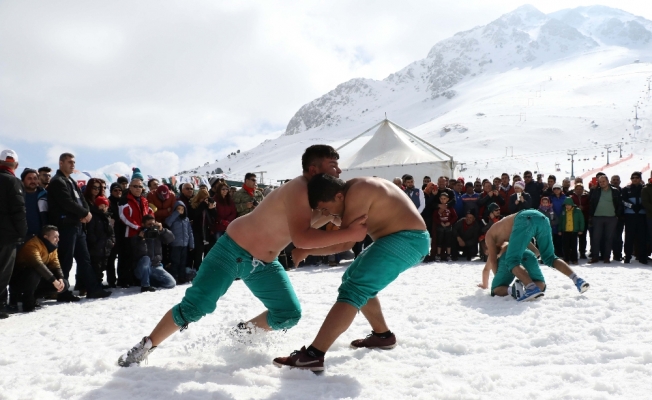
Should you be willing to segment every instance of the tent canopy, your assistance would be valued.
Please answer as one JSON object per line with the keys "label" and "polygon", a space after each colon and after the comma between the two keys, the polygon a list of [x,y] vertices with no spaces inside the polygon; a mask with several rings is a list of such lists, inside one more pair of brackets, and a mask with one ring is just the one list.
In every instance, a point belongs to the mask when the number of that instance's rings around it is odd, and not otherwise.
{"label": "tent canopy", "polygon": [[347,179],[362,176],[376,176],[390,179],[407,173],[416,177],[429,176],[451,175],[455,169],[455,163],[452,157],[439,149],[389,120],[385,119],[337,149],[340,150],[376,127],[378,127],[370,140],[349,158],[340,163],[342,170],[342,178]]}

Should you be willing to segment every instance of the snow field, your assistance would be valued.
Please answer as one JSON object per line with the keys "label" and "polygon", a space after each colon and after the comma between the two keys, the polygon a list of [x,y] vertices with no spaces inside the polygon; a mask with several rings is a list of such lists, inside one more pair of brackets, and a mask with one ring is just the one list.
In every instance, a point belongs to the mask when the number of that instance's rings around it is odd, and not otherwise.
{"label": "snow field", "polygon": [[137,288],[116,290],[110,299],[68,304],[47,303],[43,309],[32,314],[16,315],[1,322],[0,373],[0,399],[168,399],[246,399],[345,398],[492,399],[513,396],[537,399],[581,399],[645,398],[652,388],[652,320],[648,316],[652,295],[645,285],[652,276],[652,269],[635,265],[624,267],[617,264],[575,267],[576,272],[593,285],[588,292],[581,296],[567,277],[544,266],[544,274],[549,286],[543,301],[521,304],[510,298],[493,298],[475,286],[479,282],[483,262],[427,263],[408,270],[379,295],[388,324],[398,337],[399,345],[391,351],[349,349],[349,341],[369,334],[370,327],[360,314],[349,330],[340,337],[326,355],[326,372],[319,376],[307,371],[275,368],[271,362],[274,357],[283,356],[311,342],[336,297],[340,279],[345,267],[307,267],[289,273],[303,308],[303,319],[289,332],[254,336],[252,345],[236,343],[225,333],[231,326],[264,310],[242,282],[236,282],[219,302],[216,312],[173,336],[151,354],[148,365],[123,369],[116,365],[117,358],[150,332],[163,314],[181,299],[186,286],[140,295]]}

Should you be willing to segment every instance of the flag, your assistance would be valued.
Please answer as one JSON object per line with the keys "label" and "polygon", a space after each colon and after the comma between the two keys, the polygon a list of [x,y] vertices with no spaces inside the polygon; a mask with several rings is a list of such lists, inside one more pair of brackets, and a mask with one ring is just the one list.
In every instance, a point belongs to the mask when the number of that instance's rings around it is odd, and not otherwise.
{"label": "flag", "polygon": [[85,171],[82,171],[82,173],[90,178],[92,178],[92,176],[89,172]]}
{"label": "flag", "polygon": [[109,183],[113,183],[113,180],[110,174],[106,173],[104,173],[104,175]]}

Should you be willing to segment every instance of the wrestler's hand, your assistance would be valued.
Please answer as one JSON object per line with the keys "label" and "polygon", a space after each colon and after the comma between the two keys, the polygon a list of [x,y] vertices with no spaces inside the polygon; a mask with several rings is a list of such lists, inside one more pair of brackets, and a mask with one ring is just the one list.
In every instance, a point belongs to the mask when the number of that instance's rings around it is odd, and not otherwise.
{"label": "wrestler's hand", "polygon": [[293,268],[297,268],[301,262],[305,260],[305,259],[309,254],[308,250],[304,249],[296,248],[292,250],[292,254]]}

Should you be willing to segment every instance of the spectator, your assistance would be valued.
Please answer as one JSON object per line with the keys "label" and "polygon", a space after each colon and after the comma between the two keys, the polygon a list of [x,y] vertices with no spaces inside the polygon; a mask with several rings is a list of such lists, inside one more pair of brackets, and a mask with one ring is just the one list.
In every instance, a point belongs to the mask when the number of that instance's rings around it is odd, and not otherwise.
{"label": "spectator", "polygon": [[652,179],[651,177],[641,191],[641,202],[646,214],[646,221],[648,236],[648,250],[652,249]]}
{"label": "spectator", "polygon": [[[89,207],[78,186],[76,181],[70,177],[75,168],[75,156],[70,153],[62,153],[59,159],[59,168],[48,187],[48,219],[50,223],[58,228],[59,234],[58,255],[64,278],[68,281],[69,273],[72,268],[73,258],[76,262],[76,287],[81,290],[86,290],[89,298],[102,298],[107,297],[112,293],[102,290],[102,286],[98,283],[91,264],[86,237],[82,224],[90,221],[92,217]],[[59,293],[56,301],[63,302],[79,301],[78,297],[74,296],[70,291],[66,290]]]}
{"label": "spectator", "polygon": [[245,180],[243,187],[237,191],[233,198],[239,217],[243,216],[253,211],[258,204],[264,200],[262,193],[256,191],[256,181],[257,183],[256,175],[252,173],[246,173]]}
{"label": "spectator", "polygon": [[598,262],[598,256],[601,242],[604,236],[604,263],[610,263],[610,256],[612,248],[613,236],[617,223],[618,216],[622,215],[622,203],[620,191],[615,187],[610,185],[605,175],[601,175],[598,180],[599,187],[595,188],[590,191],[590,212],[593,229],[591,237],[592,256],[588,263],[594,263]]}
{"label": "spectator", "polygon": [[410,175],[405,175],[403,180],[405,187],[404,191],[418,210],[419,214],[424,210],[425,206],[425,199],[423,191],[420,189],[415,187],[414,178]]}
{"label": "spectator", "polygon": [[511,195],[509,201],[509,210],[510,214],[516,213],[522,210],[531,209],[532,207],[532,201],[530,195],[524,191],[525,185],[524,181],[518,181],[513,185],[514,194]]}
{"label": "spectator", "polygon": [[474,192],[480,195],[483,191],[483,186],[479,178],[473,183],[474,191]]}
{"label": "spectator", "polygon": [[558,231],[558,227],[559,219],[555,213],[549,198],[547,197],[542,197],[540,207],[539,205],[538,210],[548,218],[551,226],[551,231],[556,233]]}
{"label": "spectator", "polygon": [[[107,269],[107,282],[112,289],[117,287],[116,267],[115,262],[123,244],[126,228],[120,219],[119,215],[119,202],[122,195],[122,186],[117,183],[112,183],[110,187],[109,204],[109,212],[114,223],[113,227],[115,238],[115,243],[108,257],[106,271]],[[122,258],[118,260],[118,271],[124,271],[128,269],[123,266],[124,261]],[[128,281],[124,275],[120,281]]]}
{"label": "spectator", "polygon": [[[625,258],[624,263],[630,263],[635,247],[637,252],[636,256],[639,262],[643,264],[648,264],[647,235],[648,235],[647,224],[646,211],[642,203],[642,190],[643,188],[641,172],[633,172],[631,175],[631,184],[624,188],[621,193],[624,208],[625,228],[625,241],[624,246]],[[617,230],[614,234],[618,234]]]}
{"label": "spectator", "polygon": [[579,244],[579,259],[586,259],[587,238],[590,204],[588,192],[585,191],[582,183],[576,183],[575,187],[574,192],[571,196],[572,200],[582,213],[585,222],[584,226],[584,230],[582,234],[578,234]]}
{"label": "spectator", "polygon": [[59,261],[57,247],[59,240],[59,234],[56,227],[51,225],[46,225],[38,235],[32,238],[21,248],[16,260],[16,268],[11,279],[11,304],[16,305],[18,301],[22,301],[24,313],[34,311],[37,306],[36,299],[65,291],[69,288],[68,282],[64,277]]}
{"label": "spectator", "polygon": [[160,185],[159,180],[154,178],[150,178],[147,183],[148,193],[151,193],[156,191]]}
{"label": "spectator", "polygon": [[44,189],[47,189],[47,185],[48,186],[51,179],[51,168],[46,166],[44,166],[38,169],[38,176],[39,186]]}
{"label": "spectator", "polygon": [[141,293],[146,292],[153,292],[157,290],[152,286],[166,288],[173,288],[176,284],[174,278],[163,268],[162,261],[162,246],[170,243],[174,240],[174,236],[170,230],[163,228],[161,224],[155,221],[154,215],[149,214],[142,216],[142,226],[137,234],[130,239],[133,250],[133,255],[136,262],[135,275],[140,280],[141,288]]}
{"label": "spectator", "polygon": [[195,247],[195,243],[193,235],[193,230],[184,203],[178,200],[174,205],[174,210],[165,222],[174,236],[174,240],[170,244],[171,274],[179,285],[189,282],[186,272],[187,258],[188,253],[192,251]]}
{"label": "spectator", "polygon": [[130,239],[138,235],[142,225],[144,216],[152,214],[147,199],[142,195],[143,191],[143,183],[142,176],[135,175],[130,183],[128,192],[122,196],[119,202],[119,219],[125,227],[123,246],[121,246],[119,256],[124,261],[118,263],[118,285],[124,288],[130,287],[133,283],[133,272],[136,259],[132,257],[132,248]]}
{"label": "spectator", "polygon": [[[433,228],[435,229],[437,240],[437,256],[440,261],[447,261],[451,251],[453,236],[452,226],[457,220],[457,216],[454,208],[448,206],[449,198],[447,192],[444,191],[440,194],[439,199],[438,210],[433,213]],[[445,248],[446,253],[442,254],[442,248]]]}
{"label": "spectator", "polygon": [[464,208],[464,204],[462,198],[464,191],[464,184],[463,180],[459,179],[455,183],[453,191],[455,198],[455,204],[454,208],[458,216],[465,216]]}
{"label": "spectator", "polygon": [[422,182],[422,190],[425,190],[426,186],[430,183],[431,183],[431,178],[428,176],[424,176]]}
{"label": "spectator", "polygon": [[492,185],[497,189],[495,190],[499,190],[502,183],[502,181],[501,177],[496,177],[494,179],[493,177]]}
{"label": "spectator", "polygon": [[[23,193],[23,187],[20,180],[14,176],[18,165],[18,156],[14,150],[3,150],[0,154],[0,199],[0,309],[5,305],[7,296],[7,286],[10,281],[15,262],[17,245],[23,242],[26,236],[28,227],[26,217],[25,199]],[[9,317],[6,313],[0,311],[0,320]]]}
{"label": "spectator", "polygon": [[219,194],[217,187],[217,185],[221,182],[219,178],[215,177],[209,179],[210,188],[209,193],[210,197],[214,198],[217,194]]}
{"label": "spectator", "polygon": [[567,197],[564,201],[564,209],[561,214],[559,221],[559,230],[558,234],[562,239],[563,257],[565,262],[577,265],[578,263],[578,255],[577,251],[578,245],[578,235],[582,235],[584,231],[584,227],[585,223],[583,215],[580,209],[575,206],[575,204],[571,198]]}
{"label": "spectator", "polygon": [[191,200],[194,196],[194,188],[193,184],[189,183],[185,183],[180,185],[180,192],[178,196],[177,195],[177,200],[179,200],[183,202],[186,207],[187,211],[190,207]]}
{"label": "spectator", "polygon": [[554,175],[549,175],[547,179],[547,188],[543,191],[543,196],[550,197],[553,195],[553,188],[556,183],[556,176]]}
{"label": "spectator", "polygon": [[120,176],[119,178],[118,176],[117,182],[121,187],[124,193],[126,193],[128,190],[129,185],[129,181],[126,177],[122,176]]}
{"label": "spectator", "polygon": [[562,182],[562,193],[567,197],[569,197],[572,193],[572,191],[570,187],[571,185],[570,179],[568,178],[564,178]]}
{"label": "spectator", "polygon": [[87,183],[83,194],[90,211],[93,212],[95,207],[95,200],[98,196],[102,195],[103,197],[102,185],[100,180],[96,178],[91,178]]}
{"label": "spectator", "polygon": [[541,200],[541,196],[543,192],[543,183],[539,182],[533,180],[533,176],[531,171],[524,171],[524,179],[525,187],[524,191],[530,195],[531,199],[531,208],[537,208],[540,204]]}
{"label": "spectator", "polygon": [[[557,219],[559,219],[564,208],[564,204],[566,197],[562,192],[563,188],[560,184],[557,183],[553,185],[553,194],[550,198],[551,204],[556,215]],[[557,229],[553,229],[553,243],[555,254],[559,257],[563,257],[563,248],[561,236],[557,235],[558,231]]]}
{"label": "spectator", "polygon": [[[455,261],[458,259],[460,250],[462,251],[462,255],[469,261],[478,254],[478,239],[480,235],[480,227],[476,221],[475,214],[475,210],[470,209],[466,211],[465,218],[458,220],[455,224],[453,230],[454,236],[452,254],[452,260]],[[472,191],[473,185],[471,184],[470,188]]]}
{"label": "spectator", "polygon": [[235,186],[231,186],[229,189],[230,194],[232,199],[233,199],[237,191],[237,188]]}
{"label": "spectator", "polygon": [[514,175],[513,176],[512,181],[512,185],[513,185],[517,182],[522,181],[522,179],[520,175],[516,174]]}
{"label": "spectator", "polygon": [[[498,222],[501,218],[500,213],[500,206],[495,203],[491,203],[486,206],[487,216],[481,219],[480,228],[480,232],[479,241],[481,249],[481,259],[486,262],[488,257],[487,256],[488,253],[487,246],[485,242],[485,237],[487,232],[491,227],[494,223]],[[490,185],[492,183],[486,182]]]}
{"label": "spectator", "polygon": [[[613,258],[616,261],[622,261],[623,245],[623,234],[625,227],[625,223],[626,221],[625,212],[618,217],[618,221],[614,232],[612,244]],[[617,188],[621,193],[621,197],[623,193],[621,186],[621,180],[619,175],[612,175],[610,182],[612,186]],[[624,197],[623,196],[623,200],[626,201]],[[622,210],[626,211],[625,209]]]}
{"label": "spectator", "polygon": [[178,201],[170,192],[166,185],[161,185],[149,192],[147,196],[148,203],[155,206],[156,210],[154,214],[156,221],[163,224],[167,218],[172,214],[174,205]]}
{"label": "spectator", "polygon": [[[110,203],[106,197],[102,196],[96,196],[94,206],[91,210],[92,218],[87,224],[87,241],[91,263],[98,281],[102,284],[103,280],[103,271],[107,270],[107,264],[111,251],[115,244],[115,237],[113,228],[114,221],[108,211]],[[109,275],[112,271],[107,271],[107,282]]]}
{"label": "spectator", "polygon": [[237,216],[237,211],[234,203],[231,197],[228,185],[220,181],[216,187],[217,194],[214,197],[216,208],[215,207],[216,213],[215,223],[212,231],[215,237],[215,242],[225,233],[228,226]]}
{"label": "spectator", "polygon": [[208,252],[214,243],[211,238],[210,231],[215,222],[216,216],[216,207],[215,200],[211,199],[206,189],[200,189],[192,199],[190,207],[188,209],[188,216],[192,223],[194,243],[193,262],[193,268],[198,271],[203,258]]}
{"label": "spectator", "polygon": [[39,185],[38,172],[35,170],[27,168],[21,174],[21,179],[25,192],[25,201],[27,225],[27,234],[24,241],[26,241],[33,236],[40,234],[43,226],[47,225],[47,193],[45,189]]}
{"label": "spectator", "polygon": [[498,193],[498,189],[488,181],[484,183],[483,188],[484,190],[477,202],[479,208],[479,212],[478,216],[485,220],[489,212],[488,210],[488,205],[492,203],[496,204],[500,207],[504,204],[504,200]]}
{"label": "spectator", "polygon": [[505,216],[510,214],[510,206],[509,208],[510,200],[510,195],[514,194],[514,190],[510,183],[510,176],[506,173],[501,174],[501,181],[498,193],[503,200],[503,204],[501,204],[501,215]]}
{"label": "spectator", "polygon": [[468,182],[465,184],[466,192],[463,196],[462,194],[461,200],[464,204],[464,214],[466,214],[470,211],[473,211],[475,216],[477,216],[479,208],[477,202],[480,197],[480,194],[476,193],[474,189],[474,183]]}
{"label": "spectator", "polygon": [[447,187],[448,179],[442,176],[438,178],[437,191],[435,196],[434,203],[437,209],[440,199],[440,195],[444,192],[446,192],[449,198],[447,206],[450,207],[455,207],[456,199],[455,194],[453,190]]}

